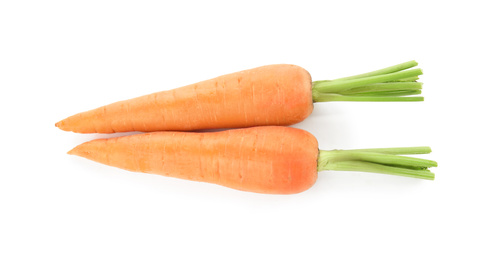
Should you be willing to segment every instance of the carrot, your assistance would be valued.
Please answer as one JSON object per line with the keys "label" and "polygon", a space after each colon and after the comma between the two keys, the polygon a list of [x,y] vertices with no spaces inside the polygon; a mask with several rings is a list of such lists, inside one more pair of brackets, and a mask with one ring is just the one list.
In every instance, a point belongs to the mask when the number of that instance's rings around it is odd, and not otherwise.
{"label": "carrot", "polygon": [[429,153],[431,148],[425,147],[319,151],[317,139],[308,132],[300,129],[280,126],[264,126],[203,133],[170,131],[139,134],[107,139],[98,139],[81,144],[67,153],[131,171],[150,173],[190,180],[212,183],[244,191],[271,194],[292,194],[307,190],[316,182],[318,170],[364,171],[391,174],[426,179],[433,179],[435,175],[426,168],[438,165],[433,161],[397,155],[406,154]]}
{"label": "carrot", "polygon": [[312,113],[314,102],[339,101],[422,101],[424,97],[412,96],[421,93],[422,84],[416,81],[423,72],[419,69],[406,70],[417,65],[416,61],[410,61],[401,64],[372,72],[334,80],[312,81],[310,73],[299,66],[283,64],[265,66],[230,74],[179,88],[155,93],[107,105],[71,116],[55,124],[59,129],[81,133],[107,133],[137,131],[146,132],[168,130],[186,131],[204,129],[234,128],[269,125],[290,125],[302,121]]}

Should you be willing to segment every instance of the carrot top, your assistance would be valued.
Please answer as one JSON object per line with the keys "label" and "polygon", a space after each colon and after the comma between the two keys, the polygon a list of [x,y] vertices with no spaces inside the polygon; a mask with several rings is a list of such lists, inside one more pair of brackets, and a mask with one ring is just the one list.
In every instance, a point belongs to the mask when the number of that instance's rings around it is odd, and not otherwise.
{"label": "carrot top", "polygon": [[400,155],[421,154],[427,154],[431,152],[430,147],[404,147],[400,148],[382,148],[366,149],[319,151],[318,160],[318,171],[326,170],[345,171],[355,171],[379,173],[424,179],[430,180],[434,180],[434,174],[428,168],[437,166],[437,162],[430,160],[404,156]]}
{"label": "carrot top", "polygon": [[414,69],[409,69],[419,65],[415,60],[403,63],[382,69],[362,74],[331,80],[313,81],[312,86],[313,102],[340,101],[423,101],[423,96],[411,96],[421,94],[422,83],[417,82],[419,75],[422,75],[422,70],[418,68]]}

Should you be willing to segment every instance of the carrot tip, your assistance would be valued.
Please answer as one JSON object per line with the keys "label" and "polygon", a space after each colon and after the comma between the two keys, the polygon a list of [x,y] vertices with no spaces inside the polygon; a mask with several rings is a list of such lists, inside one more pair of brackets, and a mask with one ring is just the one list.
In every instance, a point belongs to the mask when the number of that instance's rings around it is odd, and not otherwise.
{"label": "carrot tip", "polygon": [[77,146],[67,152],[67,154],[72,155],[82,156],[83,149],[79,149],[79,146]]}

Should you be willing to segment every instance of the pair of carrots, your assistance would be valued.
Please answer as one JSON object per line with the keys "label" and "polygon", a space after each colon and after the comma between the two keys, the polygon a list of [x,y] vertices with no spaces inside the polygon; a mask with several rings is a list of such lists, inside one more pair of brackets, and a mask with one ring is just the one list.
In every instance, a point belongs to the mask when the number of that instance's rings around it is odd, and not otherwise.
{"label": "pair of carrots", "polygon": [[[427,168],[438,165],[433,161],[408,157],[401,155],[430,153],[430,148],[424,147],[323,151],[319,150],[316,138],[306,131],[285,126],[300,122],[310,115],[313,109],[313,102],[338,101],[423,101],[422,97],[416,95],[421,93],[421,83],[415,82],[422,73],[421,69],[409,69],[417,65],[415,60],[380,70],[335,80],[312,81],[310,74],[302,68],[294,65],[269,65],[226,75],[172,90],[159,92],[115,103],[74,115],[55,124],[59,129],[81,133],[109,133],[134,131],[151,132],[115,138],[94,140],[80,145],[71,150],[69,154],[77,155],[102,163],[132,171],[151,173],[191,180],[213,183],[244,191],[274,194],[290,194],[305,191],[315,183],[318,171],[327,170],[360,171],[377,172],[432,180],[435,176]],[[188,131],[219,128],[238,128],[219,132],[197,133]]]}

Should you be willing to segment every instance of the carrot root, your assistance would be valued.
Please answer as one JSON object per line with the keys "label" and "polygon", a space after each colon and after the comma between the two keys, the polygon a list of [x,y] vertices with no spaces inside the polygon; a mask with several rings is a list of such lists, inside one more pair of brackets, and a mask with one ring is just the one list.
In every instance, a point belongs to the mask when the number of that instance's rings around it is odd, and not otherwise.
{"label": "carrot root", "polygon": [[79,133],[109,133],[138,131],[142,132],[165,131],[187,131],[207,129],[238,128],[266,125],[291,125],[300,122],[309,116],[313,110],[312,93],[312,82],[311,75],[304,69],[298,66],[287,64],[274,64],[224,75],[182,87],[150,94],[113,103],[73,115],[64,119],[55,125],[63,130]]}
{"label": "carrot root", "polygon": [[317,167],[318,144],[315,137],[303,130],[289,127],[271,126],[225,130],[217,132],[200,132],[202,133],[166,131],[131,135],[114,138],[93,140],[79,145],[71,150],[68,154],[80,156],[97,162],[131,171],[150,173],[190,180],[216,184],[239,190],[269,194],[291,194],[305,191],[315,183],[318,175]]}

